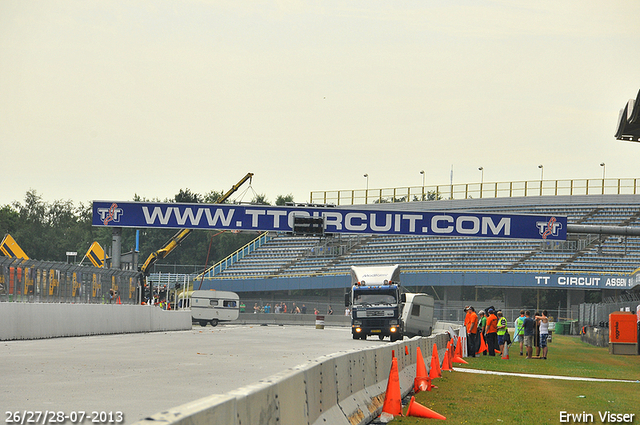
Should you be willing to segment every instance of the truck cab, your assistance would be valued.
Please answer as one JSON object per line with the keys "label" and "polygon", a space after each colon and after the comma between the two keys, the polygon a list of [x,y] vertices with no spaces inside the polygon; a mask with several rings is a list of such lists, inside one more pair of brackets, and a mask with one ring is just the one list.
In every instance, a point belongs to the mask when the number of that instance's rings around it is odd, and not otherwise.
{"label": "truck cab", "polygon": [[393,266],[359,267],[351,266],[352,284],[350,290],[345,296],[345,306],[350,307],[352,335],[354,339],[365,339],[369,335],[377,335],[381,340],[388,336],[392,342],[403,338],[402,304],[404,296],[401,292],[399,279],[400,275],[400,266]]}

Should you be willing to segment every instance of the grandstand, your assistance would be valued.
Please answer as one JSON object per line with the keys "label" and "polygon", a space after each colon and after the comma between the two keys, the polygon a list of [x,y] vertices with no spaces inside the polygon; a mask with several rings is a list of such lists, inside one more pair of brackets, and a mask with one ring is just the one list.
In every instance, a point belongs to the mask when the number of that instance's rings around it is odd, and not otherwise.
{"label": "grandstand", "polygon": [[[334,237],[297,237],[286,234],[274,234],[271,239],[253,252],[215,276],[219,279],[283,278],[295,276],[310,276],[348,274],[351,265],[400,264],[405,273],[416,272],[464,272],[503,273],[508,272],[541,273],[601,273],[627,275],[640,266],[640,237],[591,234],[569,234],[567,241],[483,239],[464,237],[398,236],[392,235],[342,235]],[[376,209],[423,211],[464,211],[567,216],[570,224],[640,227],[640,195],[584,195],[580,196],[555,196],[432,201],[386,204],[375,204]],[[372,205],[362,205],[363,210]]]}
{"label": "grandstand", "polygon": [[[489,238],[382,235],[340,235],[321,237],[299,237],[284,233],[271,234],[261,246],[214,275],[210,271],[205,278],[203,287],[241,292],[246,299],[259,300],[287,296],[294,290],[326,290],[326,299],[335,302],[348,286],[350,265],[400,264],[403,272],[403,285],[410,290],[425,291],[436,296],[436,310],[440,319],[459,320],[463,305],[469,303],[470,292],[464,288],[475,289],[475,301],[488,302],[506,310],[510,320],[524,304],[538,309],[540,291],[551,289],[562,290],[562,304],[566,309],[561,312],[556,300],[554,307],[557,317],[576,318],[580,304],[584,303],[590,291],[598,291],[600,299],[620,297],[635,281],[629,277],[640,265],[640,236],[603,235],[570,232],[566,241],[524,240]],[[363,210],[468,212],[502,214],[525,214],[567,216],[569,225],[640,227],[640,194],[600,194],[567,196],[537,196],[382,203],[357,206]],[[497,299],[485,300],[478,298],[478,288],[499,288]],[[533,290],[533,298],[523,299],[524,289]]]}

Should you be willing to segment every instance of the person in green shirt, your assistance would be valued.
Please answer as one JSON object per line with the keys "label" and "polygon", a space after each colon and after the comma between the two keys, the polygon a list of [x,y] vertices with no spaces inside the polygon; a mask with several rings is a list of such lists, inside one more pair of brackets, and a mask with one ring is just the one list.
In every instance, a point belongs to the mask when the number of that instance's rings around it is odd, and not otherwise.
{"label": "person in green shirt", "polygon": [[514,342],[519,342],[520,350],[520,355],[523,355],[524,331],[524,324],[525,314],[524,310],[520,310],[520,316],[516,319],[514,323],[515,329]]}
{"label": "person in green shirt", "polygon": [[[481,335],[484,335],[484,331],[486,327],[486,315],[484,310],[480,310],[478,314],[479,317],[478,322],[478,327],[476,343],[477,347],[476,346],[476,351],[477,353],[479,349],[481,344]],[[484,350],[483,355],[485,355],[488,353]]]}

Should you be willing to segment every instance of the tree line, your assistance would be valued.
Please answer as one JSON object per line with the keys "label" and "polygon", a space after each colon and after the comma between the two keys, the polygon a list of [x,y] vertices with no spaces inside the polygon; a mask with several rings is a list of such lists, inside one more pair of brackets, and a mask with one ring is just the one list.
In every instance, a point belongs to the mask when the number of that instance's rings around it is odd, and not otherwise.
{"label": "tree line", "polygon": [[[16,201],[0,207],[0,238],[5,234],[11,234],[18,244],[31,259],[63,262],[67,261],[66,253],[70,251],[78,253],[77,262],[81,260],[93,242],[97,241],[108,252],[111,246],[112,232],[109,227],[92,227],[92,203],[80,203],[76,205],[70,200],[45,201],[35,190],[28,190],[23,202]],[[162,268],[161,263],[191,265],[192,270],[175,270],[179,272],[193,272],[193,266],[213,265],[258,236],[259,232],[242,232],[238,233],[196,230],[173,252],[164,260],[155,265],[161,271],[169,270]],[[177,231],[173,229],[140,229],[139,242],[139,264],[143,263],[150,254],[164,246]],[[172,197],[161,202],[194,203],[215,203],[225,192],[211,191],[203,195],[187,189],[182,189]],[[135,250],[136,229],[124,228],[122,232],[122,253]],[[275,205],[284,205],[288,202],[293,202],[293,195],[280,195],[276,198]],[[251,203],[269,205],[268,200],[264,194],[255,194]],[[143,202],[148,201],[136,194],[133,200]],[[90,264],[87,258],[82,264]]]}

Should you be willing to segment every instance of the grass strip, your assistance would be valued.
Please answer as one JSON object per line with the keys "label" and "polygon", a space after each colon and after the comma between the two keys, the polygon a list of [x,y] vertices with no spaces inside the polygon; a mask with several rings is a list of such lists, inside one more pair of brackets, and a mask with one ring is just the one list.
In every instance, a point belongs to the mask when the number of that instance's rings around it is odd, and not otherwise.
{"label": "grass strip", "polygon": [[[579,415],[587,423],[604,423],[600,416],[609,412],[617,414],[635,414],[631,423],[640,424],[640,382],[625,383],[552,380],[495,375],[483,375],[457,372],[443,372],[443,377],[432,382],[439,387],[430,392],[421,392],[416,395],[417,402],[445,416],[449,424],[546,424],[579,423],[575,420],[563,421],[562,413]],[[455,365],[468,368],[519,373],[630,380],[640,380],[640,356],[609,355],[607,348],[594,347],[581,342],[578,337],[555,336],[549,346],[548,360],[529,359],[519,356],[519,349],[511,351],[509,360],[486,356],[465,359],[470,365]],[[404,424],[423,424],[427,419],[408,417],[394,419],[393,423]]]}

